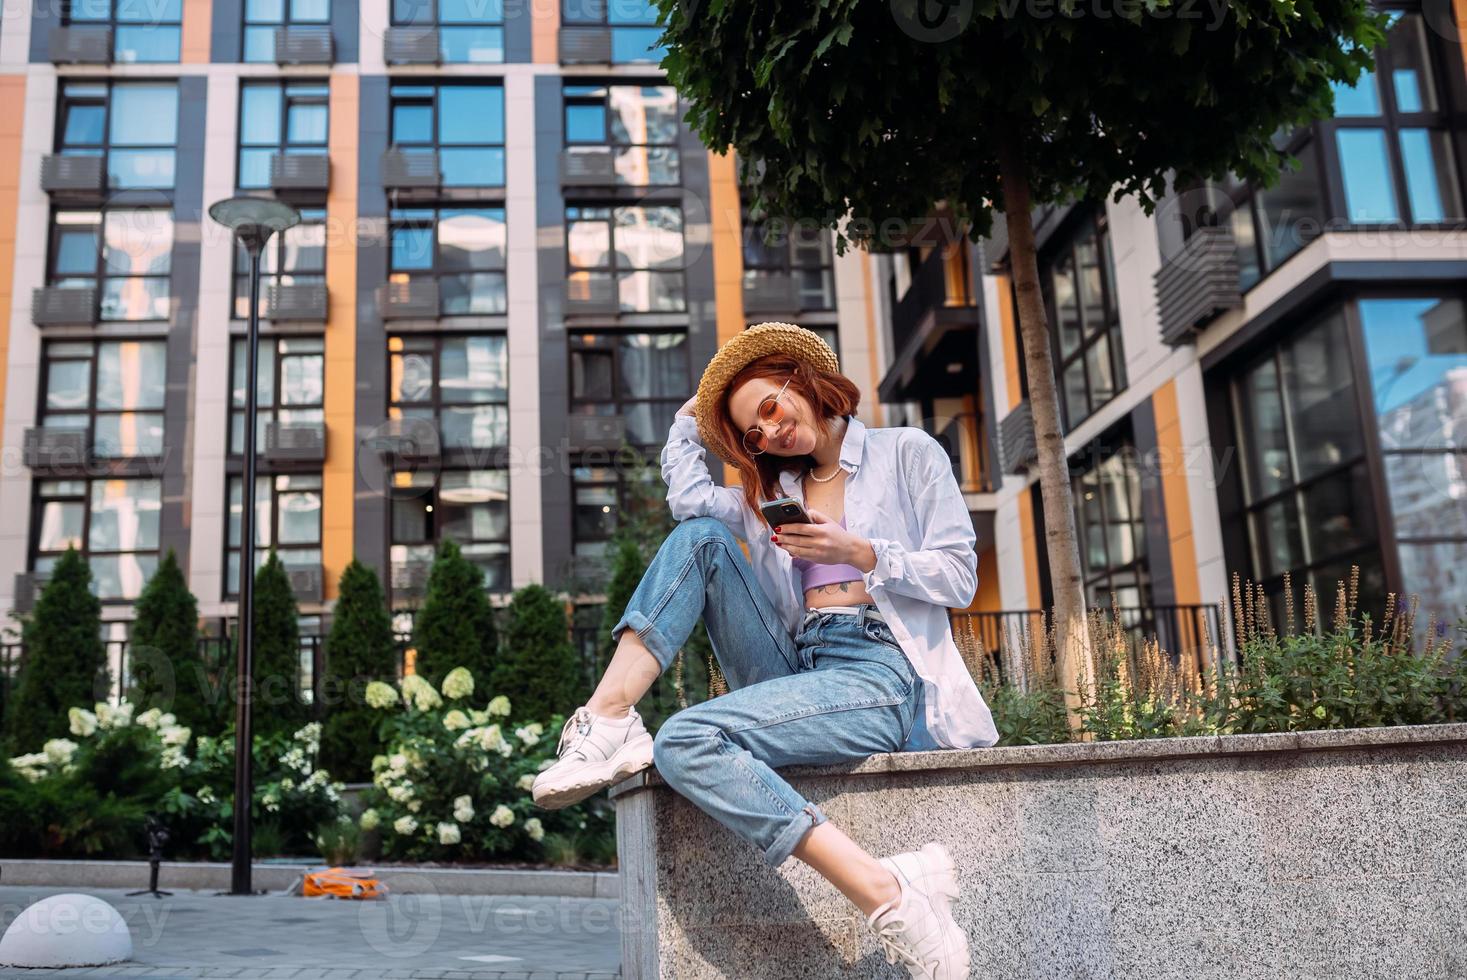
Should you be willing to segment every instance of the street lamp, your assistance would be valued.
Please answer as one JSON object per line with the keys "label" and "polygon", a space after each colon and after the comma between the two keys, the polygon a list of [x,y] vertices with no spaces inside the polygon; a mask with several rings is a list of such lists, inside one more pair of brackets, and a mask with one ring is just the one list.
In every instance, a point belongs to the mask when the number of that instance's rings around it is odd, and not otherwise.
{"label": "street lamp", "polygon": [[273,199],[242,196],[219,201],[208,207],[211,218],[232,231],[235,238],[246,250],[249,258],[250,290],[246,361],[244,440],[244,467],[240,529],[239,633],[236,662],[236,714],[231,895],[252,894],[252,675],[254,631],[254,523],[256,500],[257,367],[258,363],[260,256],[270,237],[299,223],[302,215],[295,207]]}

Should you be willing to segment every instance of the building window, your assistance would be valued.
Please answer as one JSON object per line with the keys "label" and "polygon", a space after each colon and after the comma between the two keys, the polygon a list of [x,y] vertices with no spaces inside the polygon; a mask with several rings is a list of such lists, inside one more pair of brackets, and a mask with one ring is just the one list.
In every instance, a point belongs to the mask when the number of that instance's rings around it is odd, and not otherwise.
{"label": "building window", "polygon": [[168,210],[118,209],[103,211],[56,211],[52,218],[47,284],[54,287],[90,287],[98,290],[99,315],[102,320],[168,320],[170,312],[170,287],[173,216]]}
{"label": "building window", "polygon": [[1237,529],[1251,561],[1246,573],[1273,595],[1282,591],[1284,573],[1291,573],[1296,593],[1311,583],[1325,602],[1333,596],[1337,583],[1348,580],[1352,563],[1362,567],[1362,595],[1382,595],[1386,592],[1350,353],[1351,345],[1343,311],[1336,311],[1246,365],[1229,383],[1230,412],[1241,465],[1241,485],[1234,513],[1223,513],[1224,526]]}
{"label": "building window", "polygon": [[676,410],[691,394],[686,330],[652,333],[575,333],[570,337],[571,386],[570,413],[622,417],[626,423],[626,440],[634,446],[647,447],[660,446],[665,440]]}
{"label": "building window", "polygon": [[[1135,448],[1128,437],[1086,471],[1072,478],[1072,493],[1076,516],[1076,527],[1082,558],[1082,571],[1088,604],[1107,610],[1113,605],[1127,611],[1146,610],[1152,603],[1140,479]],[[1135,626],[1133,613],[1125,618],[1129,626]]]}
{"label": "building window", "polygon": [[1116,305],[1113,266],[1104,218],[1086,218],[1066,242],[1046,258],[1040,273],[1051,326],[1052,346],[1066,431],[1070,431],[1117,395],[1125,386],[1120,324]]}
{"label": "building window", "polygon": [[835,306],[830,240],[826,230],[806,222],[769,222],[753,219],[746,210],[743,220],[743,243],[744,289],[746,294],[759,292],[763,286],[789,282],[793,300],[799,310],[832,310]]}
{"label": "building window", "polygon": [[638,512],[645,513],[657,510],[663,506],[663,494],[655,465],[648,465],[629,469],[623,466],[577,465],[572,468],[573,490],[573,552],[575,556],[592,558],[604,556],[611,540],[625,516]]}
{"label": "building window", "polygon": [[[255,538],[255,570],[262,566],[273,548],[287,570],[320,569],[322,560],[321,546],[322,476],[318,474],[277,474],[256,477]],[[231,476],[228,481],[228,559],[226,577],[227,596],[238,595],[240,581],[242,496],[243,479],[239,476]]]}
{"label": "building window", "polygon": [[574,206],[566,208],[568,261],[567,297],[577,300],[610,295],[614,308],[622,312],[680,312],[685,310],[683,218],[680,207],[660,205],[597,206]]}
{"label": "building window", "polygon": [[1355,87],[1335,87],[1335,117],[1325,126],[1332,134],[1343,197],[1344,215],[1351,223],[1433,224],[1460,220],[1463,216],[1460,176],[1452,146],[1450,115],[1442,103],[1439,77],[1446,67],[1439,62],[1437,48],[1421,14],[1392,12],[1386,43],[1375,52],[1376,71],[1363,73]]}
{"label": "building window", "polygon": [[178,86],[172,82],[133,82],[110,84],[105,82],[65,80],[61,86],[56,153],[63,155],[104,157],[109,189],[115,190],[134,189],[170,189],[174,187],[178,115]]}
{"label": "building window", "polygon": [[604,26],[610,29],[612,63],[659,63],[666,54],[666,49],[657,44],[663,29],[657,26],[657,7],[646,0],[562,0],[562,24],[568,26]]}
{"label": "building window", "polygon": [[274,62],[276,53],[274,37],[277,28],[299,26],[328,26],[330,22],[330,0],[245,0],[244,19],[243,58],[245,62]]}
{"label": "building window", "polygon": [[391,559],[394,583],[411,577],[421,580],[421,573],[432,563],[439,542],[451,539],[458,545],[464,556],[482,569],[486,591],[503,592],[510,590],[509,549],[508,471],[499,467],[434,471],[393,472],[391,490]]}
{"label": "building window", "polygon": [[44,359],[44,395],[40,424],[46,428],[86,430],[93,453],[101,459],[161,456],[164,443],[164,403],[166,363],[166,345],[160,341],[59,341],[46,344]]}
{"label": "building window", "polygon": [[497,85],[445,85],[398,84],[391,86],[391,144],[406,151],[437,151],[443,187],[503,187],[505,179],[503,88]]}
{"label": "building window", "polygon": [[1383,457],[1382,466],[1393,519],[1402,580],[1401,591],[1420,597],[1422,612],[1453,622],[1467,603],[1467,310],[1461,297],[1363,299],[1358,302]]}
{"label": "building window", "polygon": [[[272,336],[261,338],[258,358],[256,396],[257,411],[256,452],[263,453],[266,443],[266,429],[272,423],[304,425],[324,423],[324,343],[322,337]],[[232,373],[229,454],[238,456],[243,452],[246,398],[247,341],[237,337],[232,344]]]}
{"label": "building window", "polygon": [[297,154],[322,155],[328,153],[328,85],[323,82],[247,83],[241,86],[240,130],[237,187],[248,190],[270,188],[270,159],[276,155]]}
{"label": "building window", "polygon": [[507,311],[505,210],[501,207],[475,208],[422,208],[397,208],[390,211],[390,282],[405,282],[423,278],[437,281],[441,316],[503,314]]}
{"label": "building window", "polygon": [[42,480],[38,484],[32,569],[46,575],[69,547],[79,549],[89,561],[95,593],[104,601],[135,600],[157,567],[162,487],[158,479]]}
{"label": "building window", "polygon": [[[266,319],[272,317],[271,294],[272,286],[325,284],[326,209],[301,207],[301,220],[298,224],[272,237],[260,257],[260,317]],[[247,319],[249,315],[249,254],[236,240],[233,315],[236,319]]]}
{"label": "building window", "polygon": [[120,63],[177,63],[180,59],[182,0],[149,0],[145,4],[128,0],[72,0],[61,5],[63,26],[106,26],[111,28],[113,37],[113,61]]}
{"label": "building window", "polygon": [[492,449],[508,446],[507,389],[507,348],[504,334],[476,335],[406,335],[389,338],[389,418],[428,419],[436,424],[444,452]]}
{"label": "building window", "polygon": [[446,63],[503,63],[504,57],[503,0],[392,0],[391,21],[393,26],[437,27],[441,60]]}
{"label": "building window", "polygon": [[676,90],[670,86],[628,85],[598,85],[567,85],[564,90],[566,143],[571,153],[610,149],[617,184],[632,186],[680,184],[679,131],[679,112]]}

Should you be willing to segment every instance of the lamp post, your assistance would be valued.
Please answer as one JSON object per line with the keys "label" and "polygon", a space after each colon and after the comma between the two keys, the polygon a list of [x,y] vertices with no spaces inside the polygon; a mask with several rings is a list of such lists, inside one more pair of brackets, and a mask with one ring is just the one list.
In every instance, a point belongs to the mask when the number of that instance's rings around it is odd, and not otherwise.
{"label": "lamp post", "polygon": [[252,704],[254,580],[256,477],[257,379],[259,336],[259,296],[261,252],[272,236],[299,223],[302,215],[295,207],[269,198],[235,197],[213,203],[208,210],[212,219],[231,230],[235,239],[245,248],[249,259],[249,309],[246,362],[244,441],[244,468],[240,527],[239,620],[236,662],[236,715],[231,894],[252,894]]}

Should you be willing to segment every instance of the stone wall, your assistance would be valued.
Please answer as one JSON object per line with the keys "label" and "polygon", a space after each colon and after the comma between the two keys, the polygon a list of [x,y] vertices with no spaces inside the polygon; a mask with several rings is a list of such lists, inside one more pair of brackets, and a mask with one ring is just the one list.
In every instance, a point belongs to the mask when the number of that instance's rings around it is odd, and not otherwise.
{"label": "stone wall", "polygon": [[[958,864],[964,890],[954,909],[973,946],[972,976],[1003,978],[1187,978],[1467,978],[1467,724],[1314,733],[1215,737],[881,755],[850,766],[789,768],[791,782],[870,852],[882,856],[940,840]],[[623,975],[630,980],[649,978],[787,978],[906,976],[884,962],[858,910],[797,859],[769,870],[755,850],[665,786],[651,769],[615,787],[623,907]]]}

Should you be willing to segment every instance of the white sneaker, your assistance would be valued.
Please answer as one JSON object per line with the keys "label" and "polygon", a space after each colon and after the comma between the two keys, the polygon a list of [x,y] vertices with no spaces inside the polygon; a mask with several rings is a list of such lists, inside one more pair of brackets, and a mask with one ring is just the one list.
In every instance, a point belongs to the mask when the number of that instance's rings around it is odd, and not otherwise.
{"label": "white sneaker", "polygon": [[653,761],[653,738],[646,730],[635,708],[631,708],[625,719],[616,720],[594,715],[583,704],[564,723],[557,750],[558,761],[537,776],[532,787],[532,795],[536,804],[546,809],[559,809],[583,800],[600,790],[650,766]]}
{"label": "white sneaker", "polygon": [[937,843],[928,843],[919,850],[880,859],[880,863],[894,874],[901,889],[899,897],[879,906],[867,919],[890,963],[903,962],[912,977],[924,980],[966,980],[969,975],[970,956],[967,938],[951,914],[950,905],[959,893],[954,863],[943,846]]}

